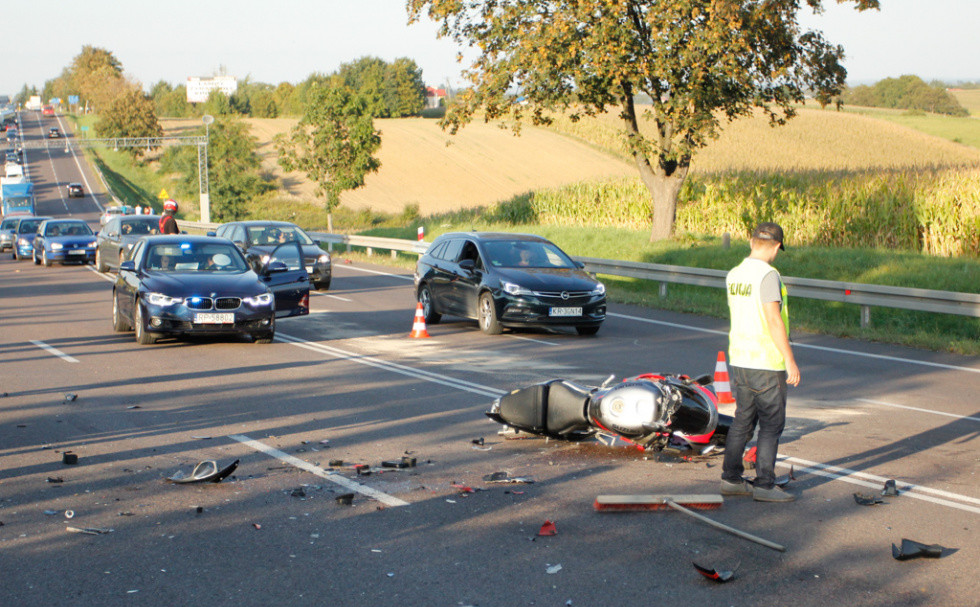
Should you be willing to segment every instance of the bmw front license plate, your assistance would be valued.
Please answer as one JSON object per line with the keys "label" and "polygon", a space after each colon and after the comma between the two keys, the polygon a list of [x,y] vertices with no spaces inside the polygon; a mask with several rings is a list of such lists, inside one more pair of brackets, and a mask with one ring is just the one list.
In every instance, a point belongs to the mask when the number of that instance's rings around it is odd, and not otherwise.
{"label": "bmw front license plate", "polygon": [[233,313],[197,313],[194,317],[195,324],[230,324],[234,323],[235,318]]}
{"label": "bmw front license plate", "polygon": [[549,315],[553,317],[569,317],[582,316],[583,311],[582,307],[551,307],[549,313]]}

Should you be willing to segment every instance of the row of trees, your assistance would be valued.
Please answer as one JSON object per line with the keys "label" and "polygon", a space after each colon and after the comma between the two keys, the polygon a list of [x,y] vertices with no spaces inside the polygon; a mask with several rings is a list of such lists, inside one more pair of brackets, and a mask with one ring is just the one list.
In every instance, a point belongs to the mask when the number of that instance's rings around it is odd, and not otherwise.
{"label": "row of trees", "polygon": [[327,75],[316,73],[296,85],[286,82],[275,85],[252,81],[248,78],[239,82],[238,89],[233,95],[201,104],[189,104],[186,99],[186,86],[173,85],[161,80],[152,86],[150,92],[158,115],[170,117],[193,117],[205,114],[217,115],[228,113],[260,118],[273,118],[281,116],[301,116],[309,104],[313,88],[340,84],[365,98],[367,114],[379,118],[419,116],[424,108],[426,92],[421,70],[413,60],[401,57],[390,63],[375,57],[364,57],[352,62],[343,64],[335,74]]}
{"label": "row of trees", "polygon": [[961,106],[954,96],[948,92],[945,83],[935,82],[928,84],[915,75],[906,75],[898,78],[890,78],[882,80],[870,86],[858,86],[850,89],[843,95],[843,101],[850,105],[885,108],[917,110],[953,116],[968,116],[970,112]]}

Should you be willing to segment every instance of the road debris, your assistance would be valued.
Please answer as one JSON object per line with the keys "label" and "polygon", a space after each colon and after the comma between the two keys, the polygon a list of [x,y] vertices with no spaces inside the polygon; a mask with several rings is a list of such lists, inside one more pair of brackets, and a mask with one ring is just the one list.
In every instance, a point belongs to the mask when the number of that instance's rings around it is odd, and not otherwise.
{"label": "road debris", "polygon": [[62,455],[62,460],[63,464],[68,465],[76,465],[78,462],[78,455],[70,451],[65,451]]}
{"label": "road debris", "polygon": [[483,477],[483,480],[488,483],[501,484],[532,484],[536,481],[529,477],[512,477],[506,472],[502,471],[492,473]]}
{"label": "road debris", "polygon": [[354,493],[346,493],[348,494],[343,494],[336,497],[335,500],[339,505],[350,506],[353,504]]}
{"label": "road debris", "polygon": [[64,401],[67,402],[71,402],[75,401],[78,397],[78,395],[74,393],[65,393],[64,396]]}
{"label": "road debris", "polygon": [[240,461],[236,459],[233,463],[220,470],[215,460],[202,461],[196,465],[190,476],[185,476],[183,471],[179,471],[167,479],[168,481],[181,484],[200,483],[210,482],[211,483],[218,483],[235,471]]}
{"label": "road debris", "polygon": [[554,536],[558,534],[557,529],[555,523],[547,519],[542,525],[537,534],[537,536],[543,537],[546,536]]}
{"label": "road debris", "polygon": [[139,409],[142,407],[139,405],[129,405],[131,406],[127,406],[126,409],[131,410],[135,409]]}
{"label": "road debris", "polygon": [[882,492],[882,496],[895,497],[900,495],[899,491],[898,491],[896,482],[893,478],[885,481]]}
{"label": "road debris", "polygon": [[252,526],[257,530],[261,530],[262,526],[261,524],[257,523],[252,523]]}
{"label": "road debris", "polygon": [[695,562],[692,563],[695,569],[703,576],[708,579],[718,583],[726,583],[734,578],[735,571],[737,570],[739,565],[737,563],[733,570],[721,570],[711,567],[706,567]]}
{"label": "road debris", "polygon": [[929,545],[904,538],[903,537],[900,548],[892,543],[892,555],[895,560],[903,561],[918,558],[942,558],[945,548],[938,544],[933,544]]}
{"label": "road debris", "polygon": [[291,491],[290,496],[298,498],[306,498],[306,493],[303,487],[297,487]]}
{"label": "road debris", "polygon": [[64,512],[64,515],[66,519],[70,519],[74,518],[75,514],[75,512],[74,511],[69,509]]}
{"label": "road debris", "polygon": [[854,499],[857,504],[865,506],[871,506],[884,503],[884,500],[879,496],[871,494],[857,493],[853,493]]}
{"label": "road debris", "polygon": [[55,484],[64,482],[64,479],[61,477],[47,477],[46,482],[49,483],[55,483]]}
{"label": "road debris", "polygon": [[79,533],[83,534],[96,535],[107,534],[113,532],[114,530],[110,528],[81,528],[69,526],[65,530],[72,533]]}
{"label": "road debris", "polygon": [[384,468],[390,468],[403,469],[416,467],[417,463],[417,459],[415,457],[403,456],[398,460],[391,460],[383,461],[381,465]]}
{"label": "road debris", "polygon": [[558,564],[554,565],[547,565],[546,572],[549,574],[555,574],[562,570],[562,566],[561,564]]}

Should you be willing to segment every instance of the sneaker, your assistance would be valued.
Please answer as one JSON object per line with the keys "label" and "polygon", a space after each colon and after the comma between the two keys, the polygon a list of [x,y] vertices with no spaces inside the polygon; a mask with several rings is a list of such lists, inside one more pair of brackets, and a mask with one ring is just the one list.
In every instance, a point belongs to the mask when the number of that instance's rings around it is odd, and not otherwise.
{"label": "sneaker", "polygon": [[795,500],[796,496],[785,491],[781,488],[777,486],[773,486],[772,488],[766,489],[759,487],[753,487],[751,493],[753,500],[763,502],[791,502]]}
{"label": "sneaker", "polygon": [[725,496],[748,496],[753,495],[753,489],[747,481],[743,480],[739,482],[732,482],[723,479],[721,482],[720,493]]}

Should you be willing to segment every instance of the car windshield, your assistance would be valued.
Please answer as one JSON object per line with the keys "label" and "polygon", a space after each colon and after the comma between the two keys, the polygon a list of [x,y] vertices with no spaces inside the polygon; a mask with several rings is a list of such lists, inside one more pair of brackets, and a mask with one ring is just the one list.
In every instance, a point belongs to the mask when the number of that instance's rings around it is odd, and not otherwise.
{"label": "car windshield", "polygon": [[44,236],[78,236],[91,235],[94,234],[87,224],[80,222],[50,222],[45,225]]}
{"label": "car windshield", "polygon": [[11,229],[16,225],[17,219],[13,218],[14,219],[5,219],[0,225],[0,230],[4,230]]}
{"label": "car windshield", "polygon": [[159,227],[159,218],[151,217],[153,218],[128,218],[122,221],[120,227],[120,233],[123,235],[144,235],[157,234]]}
{"label": "car windshield", "polygon": [[248,270],[245,260],[235,246],[229,243],[211,242],[183,242],[151,245],[146,254],[145,269],[150,270],[168,272],[207,272],[240,273]]}
{"label": "car windshield", "polygon": [[39,226],[43,219],[38,219],[36,220],[22,221],[18,227],[18,233],[23,234],[32,233],[36,233]]}
{"label": "car windshield", "polygon": [[578,266],[563,252],[551,243],[547,242],[520,240],[485,240],[483,246],[487,257],[486,264],[495,267],[561,268],[572,269]]}
{"label": "car windshield", "polygon": [[258,245],[276,245],[289,242],[298,242],[304,245],[310,245],[314,243],[302,230],[294,226],[283,226],[270,225],[266,226],[251,226],[247,228],[249,241]]}

